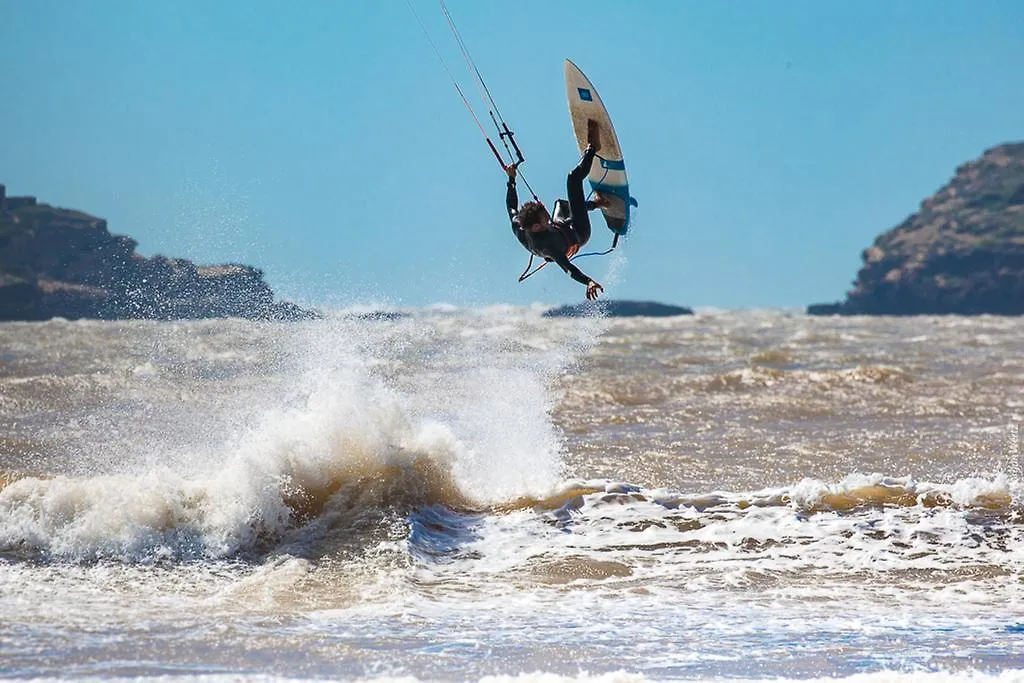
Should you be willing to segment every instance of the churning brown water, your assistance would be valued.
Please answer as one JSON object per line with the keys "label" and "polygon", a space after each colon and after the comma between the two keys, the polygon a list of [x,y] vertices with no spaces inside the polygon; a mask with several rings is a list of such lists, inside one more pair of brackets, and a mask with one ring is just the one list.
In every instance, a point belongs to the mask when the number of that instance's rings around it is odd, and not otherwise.
{"label": "churning brown water", "polygon": [[680,318],[551,320],[532,309],[505,307],[480,310],[419,310],[386,320],[344,315],[294,326],[239,321],[2,324],[0,336],[0,675],[23,677],[111,676],[477,679],[488,676],[613,679],[858,677],[1011,680],[1024,678],[1024,522],[1021,517],[1024,320],[1009,318],[811,318],[782,311],[712,312]]}

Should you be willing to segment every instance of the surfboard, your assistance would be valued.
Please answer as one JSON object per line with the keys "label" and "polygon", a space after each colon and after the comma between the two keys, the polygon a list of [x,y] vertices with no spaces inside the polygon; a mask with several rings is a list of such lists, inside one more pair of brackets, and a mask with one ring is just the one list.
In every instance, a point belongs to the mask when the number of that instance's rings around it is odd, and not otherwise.
{"label": "surfboard", "polygon": [[638,204],[630,195],[627,176],[620,145],[609,115],[596,89],[583,72],[571,60],[565,59],[565,77],[569,110],[578,147],[581,154],[588,144],[588,125],[592,120],[600,133],[600,148],[588,178],[591,188],[609,200],[609,206],[601,208],[609,228],[617,235],[625,235],[630,227],[630,207]]}

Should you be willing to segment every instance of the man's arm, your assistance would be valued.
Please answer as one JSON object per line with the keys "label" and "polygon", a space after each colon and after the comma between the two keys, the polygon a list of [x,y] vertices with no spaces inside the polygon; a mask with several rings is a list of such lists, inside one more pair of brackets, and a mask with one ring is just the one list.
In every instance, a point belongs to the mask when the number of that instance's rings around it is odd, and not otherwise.
{"label": "man's arm", "polygon": [[554,257],[554,261],[577,282],[588,286],[592,280],[573,264],[569,260],[565,253],[556,253]]}
{"label": "man's arm", "polygon": [[517,164],[512,164],[506,169],[508,176],[506,198],[506,205],[509,216],[514,228],[518,227],[516,216],[519,207],[516,185]]}
{"label": "man's arm", "polygon": [[570,274],[573,279],[587,286],[586,298],[592,301],[597,299],[600,292],[603,292],[603,287],[597,282],[586,275],[575,266],[571,262],[563,252],[555,255],[554,261],[565,271]]}

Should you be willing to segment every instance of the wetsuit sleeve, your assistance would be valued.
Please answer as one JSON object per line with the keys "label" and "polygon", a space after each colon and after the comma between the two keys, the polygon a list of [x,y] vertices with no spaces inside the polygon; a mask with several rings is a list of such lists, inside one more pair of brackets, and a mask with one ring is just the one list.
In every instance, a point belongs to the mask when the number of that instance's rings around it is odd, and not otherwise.
{"label": "wetsuit sleeve", "polygon": [[514,228],[518,227],[518,223],[516,219],[516,215],[518,210],[518,200],[515,180],[511,179],[507,182],[506,203],[507,209],[509,216]]}
{"label": "wetsuit sleeve", "polygon": [[570,262],[567,256],[563,253],[558,253],[554,255],[554,261],[577,282],[585,285],[589,285],[591,279]]}

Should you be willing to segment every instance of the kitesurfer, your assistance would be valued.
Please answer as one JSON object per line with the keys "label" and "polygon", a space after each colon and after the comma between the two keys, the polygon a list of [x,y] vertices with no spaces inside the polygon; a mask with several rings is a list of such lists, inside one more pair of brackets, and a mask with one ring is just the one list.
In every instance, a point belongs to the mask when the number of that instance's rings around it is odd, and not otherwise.
{"label": "kitesurfer", "polygon": [[588,176],[595,156],[600,147],[600,140],[595,126],[590,126],[588,138],[588,145],[579,163],[568,175],[567,182],[568,204],[568,215],[560,211],[558,205],[565,202],[556,202],[556,215],[554,219],[540,201],[531,201],[519,206],[516,185],[518,163],[509,165],[506,169],[508,176],[506,202],[514,234],[522,245],[533,254],[556,263],[575,280],[587,287],[586,296],[587,300],[596,300],[603,287],[575,266],[570,259],[591,237],[591,226],[588,211],[604,205],[605,201],[597,193],[594,200],[586,201],[582,182]]}

